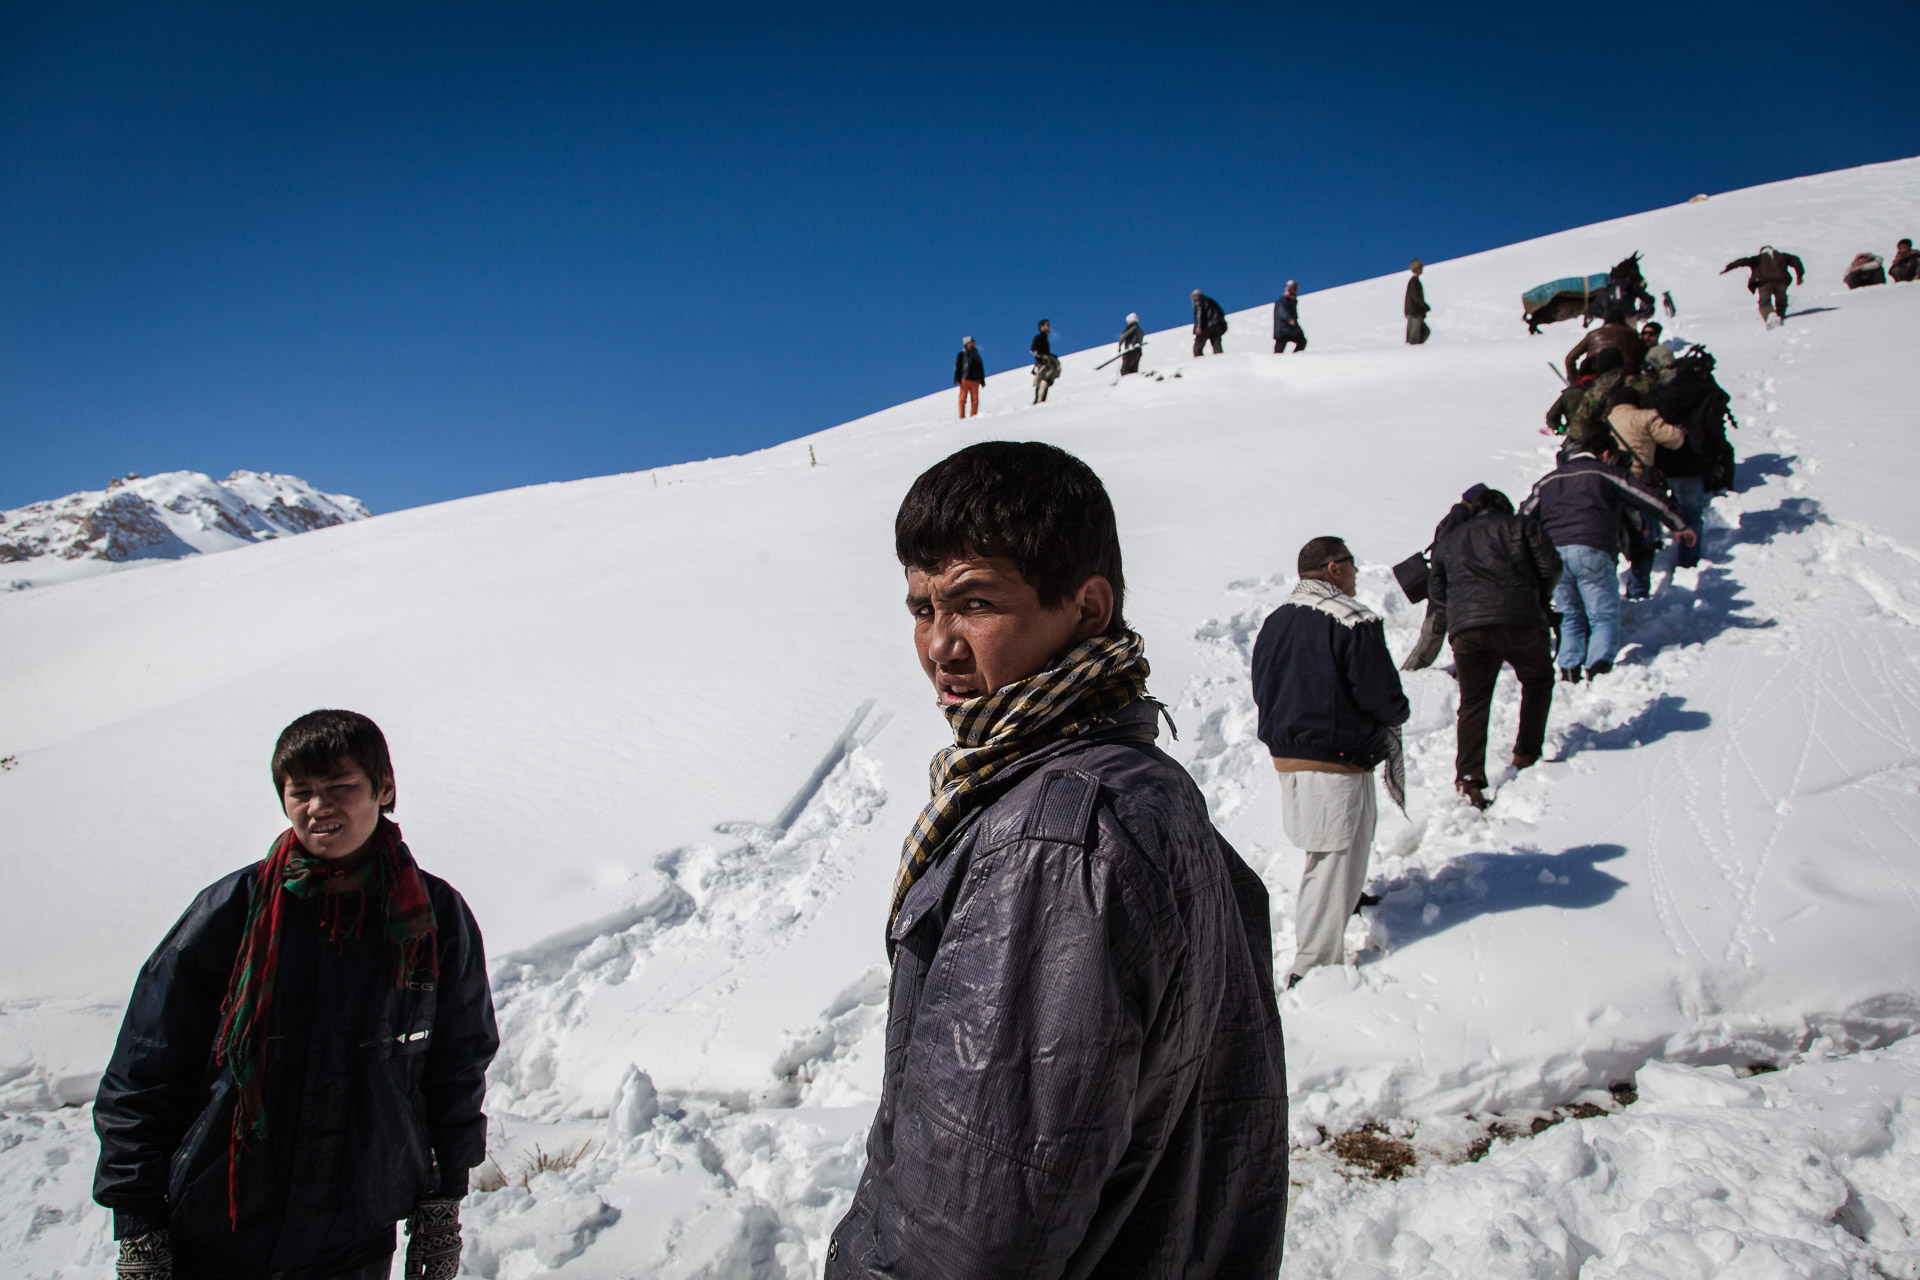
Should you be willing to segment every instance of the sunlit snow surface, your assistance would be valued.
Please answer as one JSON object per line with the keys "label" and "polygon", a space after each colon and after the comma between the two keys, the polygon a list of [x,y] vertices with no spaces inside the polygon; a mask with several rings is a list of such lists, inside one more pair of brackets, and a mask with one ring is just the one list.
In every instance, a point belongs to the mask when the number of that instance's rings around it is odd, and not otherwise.
{"label": "sunlit snow surface", "polygon": [[[1702,568],[1656,578],[1656,599],[1628,610],[1622,665],[1601,685],[1556,692],[1547,762],[1499,787],[1484,817],[1451,797],[1454,685],[1444,668],[1410,677],[1410,818],[1383,816],[1372,886],[1387,900],[1349,933],[1359,967],[1318,972],[1284,999],[1296,1150],[1288,1277],[1920,1276],[1920,912],[1920,525],[1910,367],[1920,344],[1920,285],[1844,291],[1844,264],[1920,224],[1920,160],[1759,187],[1431,266],[1432,343],[1401,346],[1400,275],[1305,296],[1306,355],[1271,356],[1266,309],[1234,315],[1225,358],[1190,359],[1183,331],[1151,335],[1145,377],[1118,381],[1102,347],[1067,356],[1050,404],[1032,409],[1024,373],[990,379],[981,418],[956,425],[949,390],[757,455],[467,499],[193,560],[0,597],[0,834],[0,1252],[8,1276],[97,1276],[110,1255],[105,1216],[90,1206],[89,1098],[136,967],[196,889],[256,856],[280,828],[265,761],[279,727],[315,705],[350,705],[378,718],[394,743],[402,825],[421,862],[465,891],[489,937],[505,1048],[493,1074],[493,1154],[511,1185],[468,1200],[468,1268],[493,1278],[813,1275],[856,1178],[877,1084],[886,975],[880,926],[897,851],[944,729],[911,655],[890,519],[915,473],[977,438],[1046,438],[1086,457],[1114,492],[1127,556],[1128,610],[1217,821],[1271,887],[1277,960],[1287,965],[1299,854],[1287,845],[1246,688],[1250,639],[1287,590],[1296,547],[1320,532],[1346,535],[1398,653],[1419,624],[1383,567],[1423,546],[1453,496],[1476,480],[1520,495],[1551,463],[1539,426],[1576,325],[1525,336],[1519,293],[1642,250],[1649,280],[1680,303],[1668,333],[1708,343],[1739,415],[1740,492],[1717,500]],[[1766,242],[1799,253],[1812,273],[1784,330],[1764,331],[1730,260]],[[1421,1157],[1397,1182],[1360,1178],[1328,1140],[1372,1121]],[[1470,1154],[1472,1136],[1584,1101],[1607,1110]],[[1493,762],[1513,731],[1518,694],[1507,677],[1495,702]],[[582,1148],[578,1165],[520,1180],[529,1155]]]}

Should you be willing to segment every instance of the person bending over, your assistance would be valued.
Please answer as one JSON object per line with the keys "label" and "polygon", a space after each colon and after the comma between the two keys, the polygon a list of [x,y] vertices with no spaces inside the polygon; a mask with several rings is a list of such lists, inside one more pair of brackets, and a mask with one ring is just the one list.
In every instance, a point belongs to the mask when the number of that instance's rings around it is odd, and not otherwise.
{"label": "person bending over", "polygon": [[1435,539],[1429,579],[1431,598],[1445,613],[1460,689],[1456,742],[1456,788],[1475,808],[1487,809],[1486,747],[1492,698],[1502,665],[1510,665],[1521,683],[1522,699],[1511,763],[1516,770],[1528,768],[1540,759],[1555,684],[1548,609],[1563,568],[1554,547],[1535,518],[1515,514],[1511,500],[1499,490],[1478,486],[1470,517]]}

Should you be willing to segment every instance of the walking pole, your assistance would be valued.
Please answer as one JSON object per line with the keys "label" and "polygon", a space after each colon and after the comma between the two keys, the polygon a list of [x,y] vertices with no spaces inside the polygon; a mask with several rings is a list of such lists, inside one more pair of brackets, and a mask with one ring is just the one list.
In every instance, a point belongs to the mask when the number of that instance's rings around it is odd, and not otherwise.
{"label": "walking pole", "polygon": [[1106,368],[1106,366],[1123,357],[1131,351],[1136,351],[1143,350],[1146,343],[1142,342],[1139,347],[1129,349],[1121,352],[1095,366],[1095,371]]}

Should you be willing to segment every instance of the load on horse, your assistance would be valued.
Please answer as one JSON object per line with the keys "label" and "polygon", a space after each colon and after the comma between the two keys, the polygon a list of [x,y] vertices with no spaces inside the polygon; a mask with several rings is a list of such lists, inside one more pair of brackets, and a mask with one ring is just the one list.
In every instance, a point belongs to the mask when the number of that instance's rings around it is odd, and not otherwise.
{"label": "load on horse", "polygon": [[1530,334],[1539,334],[1541,325],[1581,316],[1584,328],[1593,321],[1604,319],[1609,309],[1617,305],[1640,321],[1652,318],[1656,303],[1639,268],[1640,253],[1636,252],[1606,273],[1564,278],[1537,286],[1522,295],[1523,314]]}

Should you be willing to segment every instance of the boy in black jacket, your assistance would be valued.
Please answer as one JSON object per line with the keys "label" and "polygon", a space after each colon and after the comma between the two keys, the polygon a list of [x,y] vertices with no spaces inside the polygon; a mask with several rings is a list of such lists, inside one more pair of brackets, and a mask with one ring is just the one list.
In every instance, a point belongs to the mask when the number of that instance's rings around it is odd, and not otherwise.
{"label": "boy in black jacket", "polygon": [[94,1199],[113,1211],[123,1280],[383,1280],[390,1272],[397,1220],[408,1220],[407,1277],[451,1280],[462,1252],[457,1209],[485,1149],[484,1075],[498,1045],[480,933],[460,893],[418,868],[392,821],[396,781],[384,737],[370,718],[322,709],[289,724],[275,747],[271,771],[290,825],[258,863],[223,878],[199,894],[141,971],[96,1102],[95,1124],[101,1145]]}

